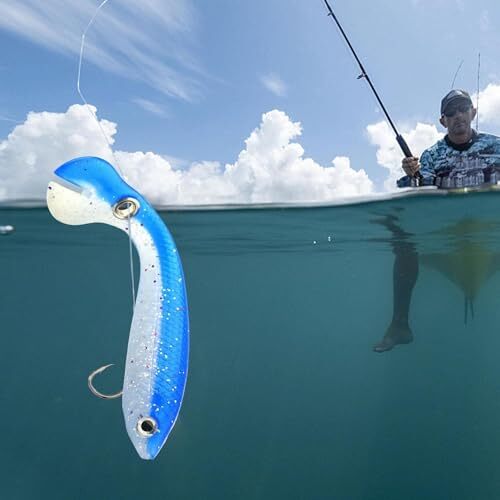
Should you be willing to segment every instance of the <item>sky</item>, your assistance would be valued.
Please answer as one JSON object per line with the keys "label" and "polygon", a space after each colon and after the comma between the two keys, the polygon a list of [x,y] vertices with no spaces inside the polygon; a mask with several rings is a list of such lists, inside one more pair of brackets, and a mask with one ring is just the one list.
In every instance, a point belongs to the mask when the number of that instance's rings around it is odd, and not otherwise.
{"label": "sky", "polygon": [[[103,0],[1,0],[0,11],[0,203],[25,199],[44,200],[47,183],[59,165],[77,156],[99,155],[114,164],[131,184],[156,204],[175,205],[281,202],[326,202],[358,196],[371,196],[395,190],[395,180],[402,175],[400,150],[365,80],[358,80],[359,69],[321,0],[141,0],[107,0],[86,32],[80,87],[89,106],[85,106],[76,88],[82,35]],[[438,123],[440,101],[453,85],[479,95],[479,130],[500,135],[500,31],[500,3],[496,0],[331,0],[331,4],[393,119],[417,156],[446,132]]]}

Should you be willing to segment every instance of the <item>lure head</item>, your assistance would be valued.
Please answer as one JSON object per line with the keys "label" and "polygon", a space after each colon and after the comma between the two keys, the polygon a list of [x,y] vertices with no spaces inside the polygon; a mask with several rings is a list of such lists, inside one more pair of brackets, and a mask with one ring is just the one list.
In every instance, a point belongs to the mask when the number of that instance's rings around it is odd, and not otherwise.
{"label": "lure head", "polygon": [[140,194],[127,184],[110,164],[104,160],[96,157],[83,157],[69,161],[58,168],[54,174],[60,179],[49,183],[47,191],[47,202],[49,210],[55,219],[65,224],[78,225],[99,222],[114,226],[126,231],[128,226],[127,219],[136,216],[147,204]]}
{"label": "lure head", "polygon": [[[135,419],[135,426],[133,425],[134,421],[126,422],[128,434],[137,452],[142,459],[149,460],[154,460],[162,448],[168,436],[168,431],[166,434],[164,424],[158,422],[157,418],[148,415],[138,419]],[[132,424],[132,429],[129,425]]]}

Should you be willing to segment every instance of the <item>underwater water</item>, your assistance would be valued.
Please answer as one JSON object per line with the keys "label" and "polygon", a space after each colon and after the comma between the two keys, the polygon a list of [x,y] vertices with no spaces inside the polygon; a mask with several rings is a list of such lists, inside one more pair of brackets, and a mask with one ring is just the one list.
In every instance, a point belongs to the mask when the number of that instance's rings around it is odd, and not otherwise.
{"label": "underwater water", "polygon": [[[71,227],[57,223],[45,209],[0,208],[0,225],[14,225],[15,233],[0,236],[0,327],[2,343],[0,398],[1,406],[0,497],[4,499],[127,499],[144,498],[195,499],[361,499],[366,500],[427,499],[482,500],[500,498],[500,272],[500,193],[486,193],[461,196],[418,196],[345,206],[160,212],[176,241],[183,261],[188,291],[191,326],[190,366],[186,393],[178,422],[155,462],[140,460],[125,431],[120,402],[99,400],[87,390],[87,374],[102,364],[116,364],[95,381],[104,392],[120,388],[132,310],[127,236],[109,226],[97,225]],[[413,292],[409,319],[415,342],[381,354],[371,350],[387,331],[393,312],[393,272],[395,260],[409,254],[419,259],[418,279]]]}

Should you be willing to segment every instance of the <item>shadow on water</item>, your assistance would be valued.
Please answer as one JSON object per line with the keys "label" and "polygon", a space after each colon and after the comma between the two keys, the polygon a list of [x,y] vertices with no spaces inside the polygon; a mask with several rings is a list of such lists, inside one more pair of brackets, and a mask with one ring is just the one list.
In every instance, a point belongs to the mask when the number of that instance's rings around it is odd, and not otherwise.
{"label": "shadow on water", "polygon": [[[500,249],[498,194],[433,199],[424,197],[338,207],[219,211],[161,212],[182,254],[189,294],[192,338],[188,386],[180,418],[162,453],[153,464],[140,461],[126,435],[119,402],[98,401],[87,391],[86,376],[99,365],[114,362],[118,365],[102,380],[103,390],[119,387],[131,316],[131,300],[127,236],[104,226],[67,227],[54,222],[45,210],[0,210],[0,224],[14,224],[16,232],[0,239],[2,362],[0,366],[3,439],[0,456],[1,498],[220,498],[436,499],[488,499],[500,497],[500,435],[497,430],[500,413],[499,275],[495,275]],[[383,337],[405,297],[392,291],[406,282],[413,284],[408,298],[408,319],[415,341],[383,353],[373,353],[372,346]],[[464,324],[464,297],[474,304],[474,314]]]}

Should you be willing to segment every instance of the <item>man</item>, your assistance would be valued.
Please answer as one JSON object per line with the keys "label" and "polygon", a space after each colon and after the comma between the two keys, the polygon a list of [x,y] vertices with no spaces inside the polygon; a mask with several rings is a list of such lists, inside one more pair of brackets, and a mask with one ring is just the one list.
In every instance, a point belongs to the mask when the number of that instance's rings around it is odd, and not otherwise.
{"label": "man", "polygon": [[444,138],[422,153],[420,161],[415,157],[402,159],[402,167],[407,175],[398,181],[398,187],[405,187],[419,185],[435,185],[442,188],[457,188],[480,185],[485,183],[496,184],[500,179],[500,138],[489,134],[479,133],[472,129],[471,124],[477,112],[473,105],[470,95],[464,90],[455,89],[449,92],[441,101],[441,114],[440,123],[449,131]]}
{"label": "man", "polygon": [[[457,188],[487,184],[496,184],[500,179],[500,138],[489,134],[478,133],[470,126],[477,113],[470,96],[465,90],[456,89],[451,91],[442,99],[440,123],[448,130],[444,138],[422,153],[419,161],[416,157],[402,159],[402,167],[407,175],[398,180],[398,187],[405,187],[423,185],[435,185],[441,188]],[[393,318],[383,338],[373,348],[375,352],[385,352],[400,344],[412,343],[413,335],[408,322],[411,295],[419,273],[418,256],[415,246],[410,242],[409,237],[397,224],[397,219],[392,216],[377,222],[386,227],[393,235],[393,251],[395,255],[393,282]]]}

